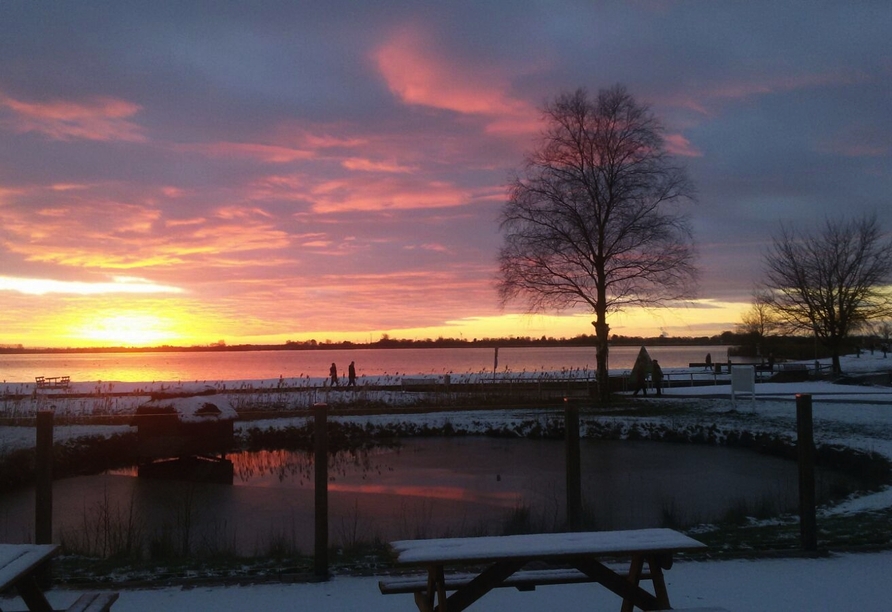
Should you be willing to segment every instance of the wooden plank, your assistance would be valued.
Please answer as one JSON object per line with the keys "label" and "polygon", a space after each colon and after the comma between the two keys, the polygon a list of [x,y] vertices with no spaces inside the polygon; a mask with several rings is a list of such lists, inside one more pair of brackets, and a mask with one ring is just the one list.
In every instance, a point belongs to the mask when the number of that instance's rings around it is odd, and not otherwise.
{"label": "wooden plank", "polygon": [[435,539],[423,540],[407,540],[392,542],[391,546],[397,554],[397,561],[401,564],[427,565],[433,563],[493,562],[501,560],[522,558],[546,560],[583,554],[588,555],[602,555],[631,556],[645,553],[657,555],[662,553],[689,552],[704,550],[706,545],[677,531],[663,528],[596,532],[581,532]]}
{"label": "wooden plank", "polygon": [[[521,570],[506,579],[498,586],[516,588],[520,590],[531,590],[538,586],[545,586],[593,582],[592,578],[574,568],[561,568],[555,569]],[[427,574],[414,574],[407,576],[399,576],[378,581],[381,594],[405,594],[426,590],[428,578]],[[458,572],[445,575],[445,588],[450,591],[458,589],[470,582],[477,575],[467,572]],[[623,577],[628,575],[628,568],[623,567],[610,568]],[[646,570],[639,575],[639,580],[650,580],[651,576],[650,572]]]}
{"label": "wooden plank", "polygon": [[0,590],[5,590],[33,572],[34,568],[59,552],[59,547],[53,544],[41,545],[30,545],[0,544]]}
{"label": "wooden plank", "polygon": [[112,593],[86,593],[82,595],[69,607],[63,612],[108,612],[113,604],[119,597],[118,593],[114,592]]}

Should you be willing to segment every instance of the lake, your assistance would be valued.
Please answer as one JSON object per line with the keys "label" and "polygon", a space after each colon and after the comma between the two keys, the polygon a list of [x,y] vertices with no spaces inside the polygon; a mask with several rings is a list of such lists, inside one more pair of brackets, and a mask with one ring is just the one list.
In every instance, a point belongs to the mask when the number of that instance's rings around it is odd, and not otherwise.
{"label": "lake", "polygon": [[[497,366],[493,348],[361,349],[191,352],[31,354],[0,354],[0,381],[7,383],[33,383],[35,376],[70,376],[73,382],[94,381],[119,382],[263,380],[304,377],[325,378],[333,361],[345,377],[348,363],[355,361],[358,376],[448,374],[467,374],[492,372],[494,365],[501,372],[559,372],[565,370],[597,370],[594,347],[505,347],[499,349]],[[690,362],[702,362],[708,352],[715,363],[728,361],[727,346],[660,346],[647,348],[651,357],[659,360],[663,368],[686,368]],[[612,371],[630,370],[640,349],[636,346],[620,346],[610,348],[609,364]]]}
{"label": "lake", "polygon": [[[378,448],[359,455],[341,454],[332,459],[330,470],[330,539],[333,545],[348,547],[361,541],[425,537],[498,534],[517,526],[539,531],[559,528],[565,517],[564,445],[562,441],[469,437],[408,439],[397,448]],[[191,552],[215,554],[222,550],[261,556],[282,548],[310,553],[313,545],[313,467],[310,455],[289,450],[231,453],[236,475],[233,486],[138,479],[134,470],[59,480],[54,483],[55,541],[89,540],[97,546],[123,537],[129,529],[144,539],[144,550],[170,547],[182,549],[185,541]],[[798,499],[796,463],[737,449],[640,441],[581,441],[583,496],[594,529],[619,529],[717,522],[731,515],[790,512],[796,510]],[[6,495],[0,502],[0,541],[25,542],[33,535],[34,492],[31,488]],[[852,478],[820,469],[818,477],[819,502],[833,488],[847,483]]]}

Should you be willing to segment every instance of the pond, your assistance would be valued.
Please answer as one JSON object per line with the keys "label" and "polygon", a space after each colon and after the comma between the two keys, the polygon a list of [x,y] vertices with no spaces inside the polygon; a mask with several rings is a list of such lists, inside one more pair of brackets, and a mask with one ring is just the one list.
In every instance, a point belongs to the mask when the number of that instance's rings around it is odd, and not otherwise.
{"label": "pond", "polygon": [[[457,437],[404,440],[397,448],[379,448],[357,454],[339,453],[330,462],[330,543],[343,547],[402,538],[497,534],[518,530],[551,530],[561,528],[565,517],[564,445],[562,441]],[[145,554],[218,554],[223,552],[262,556],[278,552],[311,554],[313,545],[313,456],[293,451],[262,451],[228,454],[236,469],[233,486],[138,479],[133,469],[54,482],[54,538],[85,553],[100,554],[135,546]],[[670,526],[682,527],[746,515],[766,516],[798,511],[798,480],[796,463],[739,449],[669,443],[581,440],[582,490],[588,529],[616,529]],[[0,540],[10,542],[29,541],[34,531],[34,489],[4,496],[0,503]],[[817,479],[819,501],[851,484],[849,476],[819,469]]]}

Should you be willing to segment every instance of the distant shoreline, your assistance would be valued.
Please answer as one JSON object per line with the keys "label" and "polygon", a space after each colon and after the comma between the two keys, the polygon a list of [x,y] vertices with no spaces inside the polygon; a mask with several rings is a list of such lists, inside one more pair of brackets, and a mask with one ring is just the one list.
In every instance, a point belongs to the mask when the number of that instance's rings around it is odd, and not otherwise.
{"label": "distant shoreline", "polygon": [[[400,340],[390,339],[367,343],[341,342],[287,342],[283,344],[262,344],[179,346],[128,347],[124,346],[96,347],[40,347],[0,346],[0,354],[73,354],[118,353],[271,351],[289,350],[306,351],[381,349],[492,348],[560,347],[581,346],[595,347],[595,339],[592,335],[567,339],[543,339],[513,338],[474,340],[450,339],[424,340]],[[724,337],[677,337],[673,338],[659,337],[648,338],[634,337],[616,337],[610,341],[610,346],[736,346],[740,344],[739,339],[734,338],[730,341]]]}

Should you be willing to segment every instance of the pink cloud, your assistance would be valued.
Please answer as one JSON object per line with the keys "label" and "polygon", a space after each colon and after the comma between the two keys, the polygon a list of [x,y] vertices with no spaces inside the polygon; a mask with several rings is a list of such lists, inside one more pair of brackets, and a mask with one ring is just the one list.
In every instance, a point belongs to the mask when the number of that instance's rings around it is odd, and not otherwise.
{"label": "pink cloud", "polygon": [[370,172],[404,173],[413,172],[413,167],[400,164],[397,162],[378,162],[367,159],[357,158],[350,158],[342,161],[341,164],[344,168],[351,170]]}
{"label": "pink cloud", "polygon": [[399,181],[387,178],[371,182],[359,179],[347,179],[328,181],[320,184],[313,189],[308,198],[313,202],[313,210],[318,213],[328,213],[353,211],[403,210],[463,206],[473,199],[472,194],[467,190],[442,181]]}
{"label": "pink cloud", "polygon": [[218,208],[214,214],[186,219],[167,219],[161,209],[150,204],[151,196],[135,203],[107,198],[91,193],[84,195],[61,192],[61,200],[40,207],[10,208],[5,226],[9,239],[4,248],[26,261],[47,263],[73,268],[108,270],[132,270],[154,268],[192,270],[240,265],[241,253],[273,252],[291,247],[290,237],[267,212],[257,207],[226,206]]}
{"label": "pink cloud", "polygon": [[298,160],[312,159],[316,156],[313,151],[282,146],[252,143],[216,142],[217,143],[180,145],[178,149],[196,151],[212,157],[231,157],[255,159],[271,163],[286,163]]}
{"label": "pink cloud", "polygon": [[685,157],[702,157],[702,153],[697,148],[693,146],[689,140],[680,134],[667,134],[665,138],[667,149],[670,153]]}
{"label": "pink cloud", "polygon": [[526,102],[512,98],[507,92],[509,88],[509,76],[503,69],[482,64],[470,65],[435,53],[431,47],[429,38],[421,28],[404,27],[374,52],[374,61],[391,91],[405,103],[452,111],[468,115],[477,115],[497,120],[497,131],[514,131],[520,126],[525,130],[535,124],[536,110]]}
{"label": "pink cloud", "polygon": [[731,81],[719,82],[700,87],[695,85],[675,94],[671,94],[661,99],[663,103],[675,106],[708,116],[714,114],[710,107],[718,101],[731,100],[743,100],[758,96],[831,86],[847,85],[864,81],[868,76],[859,73],[832,71],[821,73],[762,75]]}
{"label": "pink cloud", "polygon": [[1,122],[7,128],[20,133],[31,132],[41,133],[55,140],[74,140],[79,139],[103,141],[126,141],[141,142],[146,140],[143,128],[129,119],[142,110],[139,105],[122,100],[105,97],[99,97],[83,102],[62,101],[42,102],[24,102],[0,93],[0,109],[6,108],[12,116]]}

